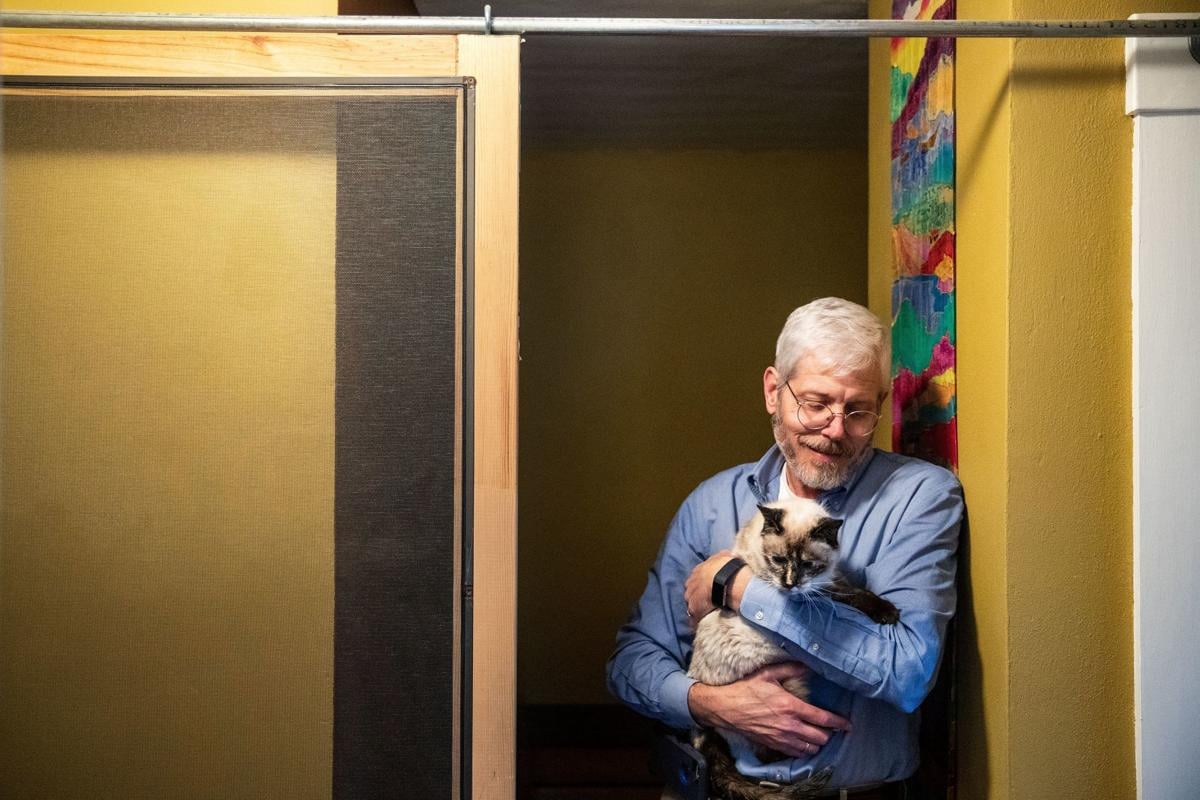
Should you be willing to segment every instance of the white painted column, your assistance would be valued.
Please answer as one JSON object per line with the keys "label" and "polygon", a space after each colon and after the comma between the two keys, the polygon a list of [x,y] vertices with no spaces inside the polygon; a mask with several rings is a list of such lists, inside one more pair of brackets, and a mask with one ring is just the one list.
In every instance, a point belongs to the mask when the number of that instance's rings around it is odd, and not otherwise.
{"label": "white painted column", "polygon": [[1140,800],[1194,800],[1200,796],[1200,447],[1200,65],[1189,56],[1187,39],[1128,39],[1126,112],[1134,117],[1133,184],[1133,310],[1134,650],[1137,783]]}

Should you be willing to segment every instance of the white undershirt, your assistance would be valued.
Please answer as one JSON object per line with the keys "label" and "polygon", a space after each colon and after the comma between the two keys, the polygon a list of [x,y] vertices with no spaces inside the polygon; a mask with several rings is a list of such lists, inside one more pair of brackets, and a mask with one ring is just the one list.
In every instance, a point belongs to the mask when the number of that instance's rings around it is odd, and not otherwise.
{"label": "white undershirt", "polygon": [[778,501],[787,501],[799,499],[797,495],[791,490],[788,478],[788,466],[785,460],[781,473],[780,486],[778,496]]}

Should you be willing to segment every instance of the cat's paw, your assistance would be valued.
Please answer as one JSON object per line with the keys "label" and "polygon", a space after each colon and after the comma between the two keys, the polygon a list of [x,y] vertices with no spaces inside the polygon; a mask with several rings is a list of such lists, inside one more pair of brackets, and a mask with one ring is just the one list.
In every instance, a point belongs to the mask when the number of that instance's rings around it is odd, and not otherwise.
{"label": "cat's paw", "polygon": [[813,773],[809,779],[809,782],[818,787],[824,788],[831,780],[833,772],[833,766],[827,766]]}
{"label": "cat's paw", "polygon": [[871,604],[869,608],[865,610],[869,617],[878,624],[892,625],[897,623],[900,618],[900,611],[890,602],[879,597],[876,602]]}
{"label": "cat's paw", "polygon": [[821,796],[832,777],[833,769],[830,765],[810,775],[808,779],[785,787],[778,797],[782,800],[811,800]]}

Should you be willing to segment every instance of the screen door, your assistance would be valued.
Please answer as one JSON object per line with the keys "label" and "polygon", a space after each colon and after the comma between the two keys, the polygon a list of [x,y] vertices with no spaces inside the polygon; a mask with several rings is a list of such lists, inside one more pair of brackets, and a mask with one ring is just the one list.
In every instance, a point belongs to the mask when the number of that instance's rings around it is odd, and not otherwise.
{"label": "screen door", "polygon": [[3,765],[0,793],[6,796],[444,798],[484,795],[471,792],[475,401],[474,80],[467,78],[254,78],[25,77],[10,79],[4,89],[3,569],[0,596]]}

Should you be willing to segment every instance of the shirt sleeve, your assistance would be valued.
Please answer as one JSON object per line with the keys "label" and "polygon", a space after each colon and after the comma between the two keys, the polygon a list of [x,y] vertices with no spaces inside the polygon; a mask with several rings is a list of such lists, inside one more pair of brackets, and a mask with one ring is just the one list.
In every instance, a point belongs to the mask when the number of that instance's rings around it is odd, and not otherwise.
{"label": "shirt sleeve", "polygon": [[888,702],[907,712],[913,712],[926,697],[935,679],[947,625],[956,608],[955,580],[957,543],[963,510],[961,486],[952,480],[926,480],[913,492],[890,539],[883,544],[878,558],[866,569],[866,587],[893,603],[902,613],[896,625],[878,625],[856,610],[823,597],[789,595],[755,577],[744,592],[739,611],[744,618],[779,637],[778,644],[825,678],[852,691]]}
{"label": "shirt sleeve", "polygon": [[640,713],[682,730],[695,726],[687,702],[688,692],[695,679],[688,677],[685,670],[694,635],[686,617],[684,582],[695,566],[704,559],[704,548],[696,546],[695,540],[705,538],[696,511],[696,493],[692,494],[675,516],[648,578],[646,587],[629,620],[618,632],[616,648],[607,665],[608,686],[613,695]]}

